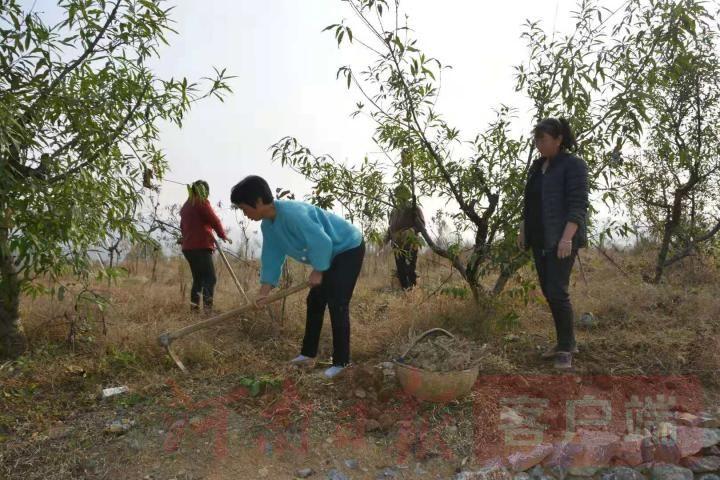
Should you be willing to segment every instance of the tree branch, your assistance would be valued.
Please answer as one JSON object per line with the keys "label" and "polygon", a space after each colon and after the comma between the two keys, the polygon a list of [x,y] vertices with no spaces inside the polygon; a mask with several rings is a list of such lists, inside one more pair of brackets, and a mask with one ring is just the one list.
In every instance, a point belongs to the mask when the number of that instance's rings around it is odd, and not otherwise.
{"label": "tree branch", "polygon": [[87,160],[61,174],[55,176],[49,179],[47,183],[55,183],[63,180],[74,174],[94,162],[101,155],[114,144],[132,117],[137,111],[142,104],[145,96],[150,87],[150,83],[147,83],[143,91],[138,97],[134,106],[130,109],[128,113],[115,130],[110,138],[107,142],[103,150],[97,152]]}
{"label": "tree branch", "polygon": [[68,75],[85,61],[94,51],[100,41],[105,35],[110,25],[114,22],[122,2],[121,0],[117,0],[113,9],[98,34],[79,57],[74,61],[66,66],[56,78],[51,83],[46,89],[42,91],[36,100],[31,105],[23,117],[25,121],[30,118],[34,110],[40,102],[44,100],[60,83]]}
{"label": "tree branch", "polygon": [[717,224],[710,230],[704,235],[698,238],[692,242],[682,251],[665,261],[664,265],[662,266],[667,267],[675,263],[692,254],[700,243],[703,243],[713,238],[720,230],[720,220],[718,220]]}
{"label": "tree branch", "polygon": [[463,278],[466,278],[466,269],[460,260],[459,256],[455,255],[452,255],[446,250],[437,245],[428,232],[425,225],[418,225],[418,227],[422,236],[432,251],[438,255],[451,261],[453,266],[457,269]]}

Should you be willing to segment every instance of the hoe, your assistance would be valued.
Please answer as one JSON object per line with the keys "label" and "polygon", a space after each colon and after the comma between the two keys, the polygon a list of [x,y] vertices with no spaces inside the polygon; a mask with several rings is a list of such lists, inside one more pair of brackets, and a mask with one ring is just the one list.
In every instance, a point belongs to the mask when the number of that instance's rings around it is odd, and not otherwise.
{"label": "hoe", "polygon": [[175,363],[184,373],[189,372],[172,348],[172,343],[178,339],[200,330],[220,324],[226,321],[237,317],[242,314],[262,307],[305,289],[310,285],[307,282],[290,287],[270,295],[264,299],[261,305],[257,305],[251,302],[240,284],[221,248],[218,244],[218,250],[223,261],[230,273],[236,286],[246,301],[245,305],[199,322],[187,326],[175,331],[161,334],[158,338],[160,345],[164,347],[169,355]]}

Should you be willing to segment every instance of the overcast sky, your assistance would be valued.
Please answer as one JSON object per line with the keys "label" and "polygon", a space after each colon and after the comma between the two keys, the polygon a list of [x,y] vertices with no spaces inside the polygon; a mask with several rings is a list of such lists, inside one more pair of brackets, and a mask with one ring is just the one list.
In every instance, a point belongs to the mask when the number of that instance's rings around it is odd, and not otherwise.
{"label": "overcast sky", "polygon": [[[358,96],[335,77],[338,66],[349,63],[358,68],[365,66],[354,48],[338,48],[331,32],[320,33],[323,28],[353,14],[342,0],[177,0],[172,15],[178,35],[170,35],[170,46],[163,48],[155,67],[158,75],[196,78],[212,73],[212,67],[223,67],[238,77],[230,82],[234,92],[224,103],[211,100],[196,104],[182,129],[163,127],[161,141],[171,168],[166,178],[182,182],[205,178],[211,185],[211,200],[229,206],[229,188],[247,174],[262,174],[272,185],[293,189],[301,197],[309,192],[309,186],[301,176],[270,162],[269,146],[285,135],[294,136],[316,153],[329,153],[352,162],[377,149],[371,141],[372,127],[367,120],[349,118]],[[512,0],[493,2],[474,0],[406,0],[402,3],[424,51],[454,68],[443,73],[442,92],[438,106],[445,118],[469,139],[484,128],[493,115],[493,108],[503,102],[522,107],[522,97],[514,92],[513,66],[524,60],[528,52],[520,36],[525,19],[541,20],[547,31],[567,32],[572,26],[571,13],[577,4],[571,0]],[[161,199],[165,204],[185,201],[185,187],[167,182],[163,183]],[[36,11],[53,10],[54,0],[37,0]],[[221,215],[231,228],[236,222],[228,209]],[[604,0],[603,5],[615,9],[621,1]]]}

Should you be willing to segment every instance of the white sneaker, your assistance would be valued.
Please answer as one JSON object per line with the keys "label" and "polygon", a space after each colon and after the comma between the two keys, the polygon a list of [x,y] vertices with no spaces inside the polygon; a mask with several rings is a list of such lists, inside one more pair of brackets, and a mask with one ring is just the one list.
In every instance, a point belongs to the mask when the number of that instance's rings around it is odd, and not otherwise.
{"label": "white sneaker", "polygon": [[292,365],[298,366],[305,365],[315,360],[313,359],[315,358],[305,356],[301,354],[296,357],[288,362]]}
{"label": "white sneaker", "polygon": [[331,379],[335,377],[341,373],[345,368],[346,367],[338,366],[333,366],[324,371],[324,376],[329,379]]}

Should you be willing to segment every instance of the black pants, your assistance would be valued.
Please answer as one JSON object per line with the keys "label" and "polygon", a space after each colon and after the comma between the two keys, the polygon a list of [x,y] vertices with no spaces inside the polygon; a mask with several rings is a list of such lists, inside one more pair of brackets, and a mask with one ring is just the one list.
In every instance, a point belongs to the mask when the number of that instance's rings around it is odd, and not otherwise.
{"label": "black pants", "polygon": [[568,257],[560,260],[557,256],[557,249],[545,250],[533,247],[533,255],[542,291],[550,307],[555,326],[559,351],[570,352],[575,346],[575,340],[573,326],[573,311],[568,290],[570,276],[575,259],[576,250]]}
{"label": "black pants", "polygon": [[326,306],[329,308],[331,321],[333,342],[333,365],[344,366],[350,363],[350,325],[349,306],[357,279],[360,273],[365,253],[365,245],[363,241],[359,246],[338,255],[334,258],[329,269],[324,272],[321,284],[311,289],[307,297],[307,316],[305,333],[301,353],[308,357],[316,357]]}
{"label": "black pants", "polygon": [[214,289],[217,281],[212,257],[212,250],[208,249],[195,249],[182,251],[190,266],[193,280],[190,297],[191,301],[191,308],[198,309],[200,302],[200,295],[202,293],[204,309],[209,311],[212,308],[213,302]]}
{"label": "black pants", "polygon": [[410,242],[405,244],[393,242],[393,247],[397,272],[397,276],[403,289],[408,290],[416,285],[417,278],[416,269],[418,253],[418,246]]}

